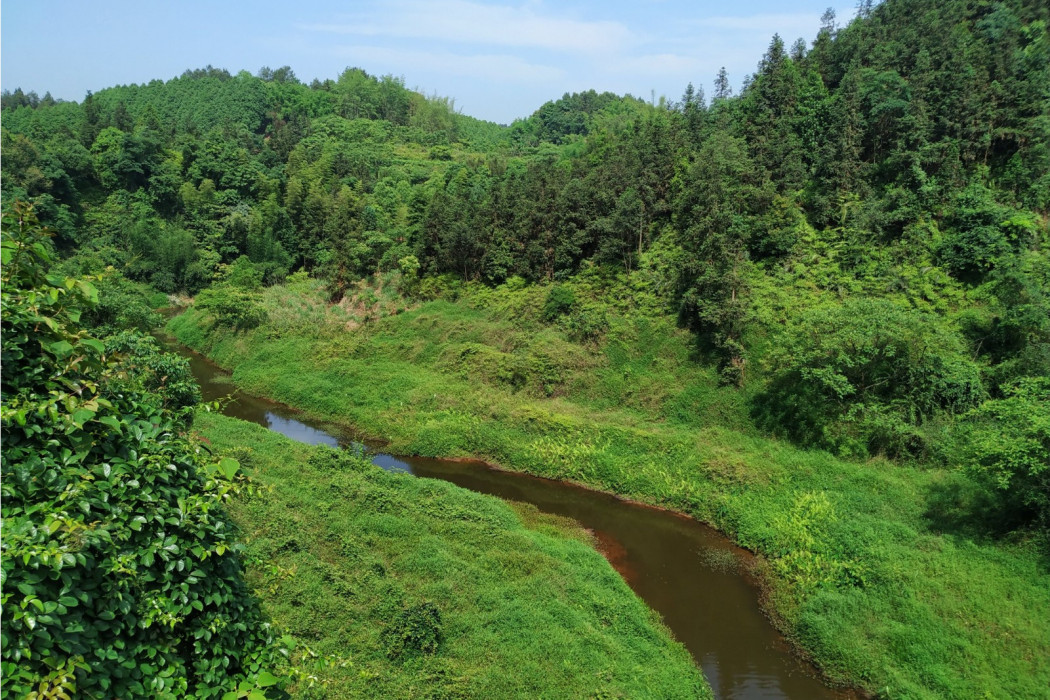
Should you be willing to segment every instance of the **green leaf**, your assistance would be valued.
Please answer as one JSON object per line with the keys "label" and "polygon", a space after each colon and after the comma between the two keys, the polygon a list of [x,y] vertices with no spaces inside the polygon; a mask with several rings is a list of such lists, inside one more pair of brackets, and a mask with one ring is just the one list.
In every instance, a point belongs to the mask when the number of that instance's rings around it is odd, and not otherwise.
{"label": "green leaf", "polygon": [[95,414],[94,410],[84,408],[80,408],[73,413],[72,419],[75,424],[82,425],[93,418]]}
{"label": "green leaf", "polygon": [[118,431],[122,431],[122,426],[120,421],[116,417],[107,415],[99,418],[99,422]]}
{"label": "green leaf", "polygon": [[80,341],[80,345],[86,346],[96,351],[96,353],[101,354],[104,352],[105,348],[104,344],[100,341],[92,338],[85,338]]}
{"label": "green leaf", "polygon": [[269,687],[279,683],[279,679],[269,672],[264,670],[257,676],[256,683],[258,687]]}
{"label": "green leaf", "polygon": [[239,469],[239,464],[236,460],[227,457],[220,460],[218,467],[221,473],[229,480],[233,479]]}
{"label": "green leaf", "polygon": [[49,347],[50,351],[55,355],[61,358],[69,356],[73,350],[73,346],[68,341],[62,340],[51,344]]}
{"label": "green leaf", "polygon": [[89,282],[82,280],[77,280],[76,284],[87,299],[92,303],[98,303],[98,293],[96,288]]}

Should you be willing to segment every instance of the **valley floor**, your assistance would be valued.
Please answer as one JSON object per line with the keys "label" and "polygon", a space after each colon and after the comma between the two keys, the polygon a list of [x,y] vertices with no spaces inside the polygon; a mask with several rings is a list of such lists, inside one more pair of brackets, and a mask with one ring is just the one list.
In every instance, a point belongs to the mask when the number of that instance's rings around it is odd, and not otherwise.
{"label": "valley floor", "polygon": [[1050,680],[1050,573],[1045,556],[1031,541],[996,541],[969,524],[975,496],[967,481],[955,471],[897,465],[882,459],[848,461],[764,437],[748,425],[738,393],[718,388],[712,373],[693,362],[688,338],[667,319],[645,316],[615,320],[601,342],[575,342],[554,326],[528,325],[538,297],[525,290],[505,298],[431,302],[359,325],[324,301],[315,284],[303,282],[264,290],[269,321],[252,331],[237,332],[219,327],[192,308],[168,325],[178,338],[231,370],[238,387],[297,407],[316,418],[353,426],[367,435],[388,439],[390,452],[434,456],[476,456],[512,469],[573,481],[688,514],[712,524],[764,558],[770,610],[789,637],[835,681],[891,698],[1045,697]]}

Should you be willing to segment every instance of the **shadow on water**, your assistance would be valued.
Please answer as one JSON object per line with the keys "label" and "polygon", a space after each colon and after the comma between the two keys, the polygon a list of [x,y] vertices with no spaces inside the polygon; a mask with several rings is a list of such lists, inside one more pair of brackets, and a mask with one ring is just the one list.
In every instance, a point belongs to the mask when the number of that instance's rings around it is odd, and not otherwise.
{"label": "shadow on water", "polygon": [[[665,622],[696,659],[719,699],[738,700],[854,698],[854,693],[830,689],[819,680],[813,668],[797,658],[763,614],[758,603],[759,590],[747,573],[751,555],[712,529],[687,517],[630,502],[571,484],[495,469],[481,462],[394,456],[378,452],[375,445],[366,444],[373,462],[384,469],[445,480],[474,491],[535,505],[542,511],[573,518],[594,532],[603,554],[637,594],[662,616]],[[203,357],[165,337],[164,344],[189,360],[206,402],[232,396],[222,411],[227,415],[255,422],[303,443],[360,447],[362,443],[330,426],[311,425],[291,408],[236,391],[227,373]]]}

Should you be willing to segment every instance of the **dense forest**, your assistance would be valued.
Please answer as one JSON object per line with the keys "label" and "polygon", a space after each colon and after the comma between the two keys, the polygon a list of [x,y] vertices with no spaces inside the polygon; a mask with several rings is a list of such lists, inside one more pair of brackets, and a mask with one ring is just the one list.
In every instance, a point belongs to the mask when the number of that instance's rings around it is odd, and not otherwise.
{"label": "dense forest", "polygon": [[[19,236],[4,241],[4,430],[5,620],[15,516],[31,522],[36,487],[21,465],[55,427],[28,428],[25,404],[74,388],[47,373],[70,371],[74,347],[84,358],[74,371],[114,374],[108,381],[146,393],[131,406],[76,404],[63,419],[67,457],[110,448],[77,434],[103,406],[120,424],[153,425],[141,439],[171,451],[153,413],[188,427],[192,387],[150,404],[161,355],[141,335],[160,322],[153,309],[192,299],[197,326],[179,336],[229,359],[257,342],[297,339],[299,356],[407,355],[437,376],[473,375],[513,400],[578,402],[594,410],[636,410],[639,422],[727,431],[837,460],[861,481],[882,472],[952,483],[921,497],[922,526],[981,544],[1045,573],[1050,524],[1050,7],[1036,0],[888,0],[860,5],[856,18],[842,23],[829,10],[812,42],[776,37],[736,95],[723,70],[706,91],[690,83],[678,100],[649,101],[594,91],[565,95],[506,127],[457,113],[452,100],[412,92],[400,78],[349,68],[333,80],[302,83],[288,67],[233,74],[209,66],[170,80],[104,89],[75,104],[16,90],[2,97],[3,203]],[[550,473],[674,507],[714,523],[772,561],[770,578],[784,582],[783,624],[831,676],[887,696],[964,696],[995,684],[956,686],[951,673],[909,676],[889,662],[878,668],[827,641],[845,634],[803,624],[817,597],[885,584],[865,557],[878,547],[857,530],[843,549],[823,551],[802,533],[811,559],[794,558],[792,540],[754,535],[732,499],[745,498],[751,477],[698,477],[733,495],[717,506],[649,492],[611,471]],[[403,446],[423,454],[476,453],[541,474],[546,469],[464,427],[475,439],[436,445],[406,434]],[[76,300],[76,314],[64,306],[41,342],[53,367],[28,366],[44,288]],[[828,507],[827,497],[798,492],[783,531]],[[412,313],[430,314],[445,346],[424,352]],[[198,498],[213,498],[230,478],[202,464]],[[685,337],[679,375],[653,353]],[[353,421],[387,433],[378,399]],[[492,335],[452,332],[484,312]],[[26,242],[23,222],[33,216],[53,235]],[[96,276],[85,298],[60,279]],[[701,374],[704,388],[672,394],[672,387]],[[109,356],[134,358],[135,371],[105,364]],[[293,303],[324,321],[289,319]],[[4,675],[16,664],[5,630]],[[233,563],[221,574],[242,587]],[[909,658],[910,669],[941,662]]]}

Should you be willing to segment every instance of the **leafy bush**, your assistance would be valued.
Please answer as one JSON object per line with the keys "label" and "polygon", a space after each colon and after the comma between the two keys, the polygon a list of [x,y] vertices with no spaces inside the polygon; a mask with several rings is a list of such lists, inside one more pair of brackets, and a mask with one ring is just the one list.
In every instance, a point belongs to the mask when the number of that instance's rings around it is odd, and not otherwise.
{"label": "leafy bush", "polygon": [[168,306],[168,295],[150,290],[147,285],[129,280],[111,267],[102,264],[95,256],[79,255],[64,262],[55,269],[55,273],[76,277],[83,276],[93,271],[104,270],[95,285],[99,293],[97,303],[84,311],[81,324],[101,337],[122,329],[134,329],[146,332],[160,324],[161,318],[154,309]]}
{"label": "leafy bush", "polygon": [[899,307],[886,300],[858,300],[830,308],[817,308],[803,315],[783,336],[772,354],[773,371],[770,385],[753,401],[753,415],[766,428],[806,444],[821,445],[843,454],[862,455],[880,452],[894,456],[919,456],[927,447],[920,426],[939,413],[961,413],[977,405],[984,396],[978,366],[967,356],[959,335],[934,316]]}
{"label": "leafy bush", "polygon": [[1050,376],[1050,259],[1044,254],[1032,253],[1009,259],[994,272],[985,288],[993,295],[994,303],[988,324],[974,329],[975,341],[980,344],[980,350],[994,364],[989,373],[996,383],[1008,384],[1012,379],[1027,376]]}
{"label": "leafy bush", "polygon": [[225,282],[231,286],[250,291],[257,290],[263,285],[264,271],[263,266],[254,264],[246,255],[241,255],[225,269]]}
{"label": "leafy bush", "polygon": [[432,654],[436,652],[443,638],[441,614],[437,606],[429,602],[425,602],[403,609],[390,626],[384,631],[383,638],[389,658],[394,659],[413,654]]}
{"label": "leafy bush", "polygon": [[371,461],[364,456],[363,447],[359,445],[355,449],[352,445],[342,450],[321,445],[316,447],[308,461],[310,466],[319,470],[327,472],[350,471],[368,471],[375,468]]}
{"label": "leafy bush", "polygon": [[958,457],[969,473],[1003,492],[1008,510],[1006,517],[1039,522],[1045,528],[1050,528],[1050,377],[1032,377],[1018,380],[1004,388],[1005,398],[989,400],[963,416],[957,425]]}
{"label": "leafy bush", "polygon": [[559,284],[551,287],[544,304],[542,315],[544,320],[548,322],[552,322],[565,315],[571,312],[576,304],[576,299],[572,289],[564,285]]}
{"label": "leafy bush", "polygon": [[256,294],[233,286],[222,285],[203,290],[195,298],[195,307],[208,312],[214,316],[217,324],[241,330],[255,328],[266,320],[266,314]]}
{"label": "leafy bush", "polygon": [[106,339],[106,352],[117,353],[118,357],[115,368],[123,379],[119,380],[129,389],[145,395],[148,400],[159,399],[159,406],[175,410],[196,405],[201,401],[200,389],[194,378],[187,359],[171,353],[163,352],[152,337],[133,331],[125,331]]}
{"label": "leafy bush", "polygon": [[960,279],[971,282],[979,281],[986,273],[996,267],[1015,250],[1023,250],[1033,242],[1037,234],[1038,226],[1034,218],[997,203],[991,191],[979,186],[972,186],[957,196],[947,221],[947,234],[938,247],[938,256],[941,263]]}
{"label": "leafy bush", "polygon": [[444,363],[449,369],[462,375],[475,377],[488,384],[505,386],[513,390],[518,390],[525,386],[529,378],[527,363],[519,356],[501,351],[480,343],[462,343],[444,354]]}
{"label": "leafy bush", "polygon": [[178,416],[115,377],[117,370],[107,365],[104,344],[78,328],[79,317],[95,302],[96,292],[89,283],[45,274],[51,258],[29,211],[20,209],[3,217],[2,422],[4,453],[2,468],[2,664],[5,696],[206,698],[218,697],[241,682],[252,689],[277,680],[263,669],[276,660],[272,635],[243,579],[232,526],[221,505],[235,486],[238,464],[230,458],[213,465],[184,437]]}
{"label": "leafy bush", "polygon": [[428,301],[439,299],[454,301],[459,297],[463,284],[461,280],[452,275],[444,274],[437,276],[430,276],[420,279],[415,289],[415,294],[420,300]]}
{"label": "leafy bush", "polygon": [[772,564],[775,570],[802,594],[807,594],[820,587],[853,586],[863,585],[862,567],[855,561],[832,549],[827,532],[827,527],[837,519],[835,510],[826,493],[822,492],[802,492],[797,495],[790,510],[775,517],[777,539],[770,545]]}
{"label": "leafy bush", "polygon": [[562,324],[572,339],[580,342],[597,340],[608,330],[609,324],[608,318],[604,310],[597,303],[578,309],[565,318]]}

